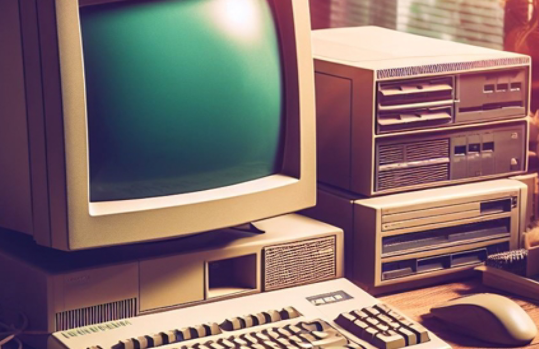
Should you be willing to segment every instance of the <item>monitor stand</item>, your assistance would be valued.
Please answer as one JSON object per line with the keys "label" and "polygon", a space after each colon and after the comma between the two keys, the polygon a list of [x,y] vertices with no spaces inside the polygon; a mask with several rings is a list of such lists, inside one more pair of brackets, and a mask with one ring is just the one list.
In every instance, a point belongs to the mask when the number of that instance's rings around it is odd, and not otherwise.
{"label": "monitor stand", "polygon": [[256,226],[257,222],[252,222],[248,223],[230,228],[231,230],[248,233],[255,235],[265,234],[266,232],[267,231],[261,229]]}

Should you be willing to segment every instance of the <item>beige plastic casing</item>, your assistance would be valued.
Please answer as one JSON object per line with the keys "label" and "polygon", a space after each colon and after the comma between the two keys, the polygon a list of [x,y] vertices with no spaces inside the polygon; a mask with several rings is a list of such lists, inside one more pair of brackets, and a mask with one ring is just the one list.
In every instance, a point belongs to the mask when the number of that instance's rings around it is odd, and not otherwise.
{"label": "beige plastic casing", "polygon": [[[372,293],[378,294],[408,288],[421,286],[450,279],[471,271],[474,266],[462,266],[405,276],[387,280],[382,280],[382,264],[388,262],[438,256],[477,249],[500,243],[508,242],[511,249],[519,248],[521,235],[525,230],[528,196],[528,187],[517,180],[501,179],[490,181],[438,188],[373,198],[364,198],[324,186],[320,187],[318,193],[318,203],[316,207],[305,211],[307,215],[342,228],[347,242],[345,250],[346,264],[346,276]],[[469,242],[450,245],[434,249],[424,248],[402,254],[382,256],[382,238],[386,236],[395,236],[447,227],[454,227],[477,222],[492,220],[498,218],[509,218],[510,236],[496,239],[475,239]],[[480,213],[480,203],[515,197],[517,204],[508,211],[489,215]],[[384,228],[385,224],[402,224],[402,227],[393,226]],[[387,218],[402,216],[402,221],[395,220]]]}
{"label": "beige plastic casing", "polygon": [[[286,92],[284,109],[285,119],[284,150],[282,171],[274,175],[231,186],[191,193],[142,199],[105,202],[89,202],[89,183],[88,145],[83,46],[80,30],[79,7],[119,0],[39,0],[34,7],[26,5],[0,13],[0,22],[17,17],[17,21],[6,21],[10,31],[5,35],[21,40],[18,30],[22,28],[25,50],[26,76],[18,75],[11,80],[26,78],[28,114],[28,138],[19,137],[17,151],[28,153],[16,157],[24,170],[15,176],[9,172],[16,167],[2,155],[13,152],[6,146],[0,147],[0,177],[5,178],[0,202],[16,202],[18,215],[0,212],[0,225],[32,235],[38,244],[68,251],[165,239],[237,225],[300,210],[315,205],[316,184],[315,129],[313,65],[311,51],[309,9],[307,0],[267,0],[273,9],[279,36],[284,75],[283,82]],[[0,123],[12,124],[11,118],[21,120],[27,116],[10,104],[20,101],[0,96],[0,107],[7,106],[10,112],[0,116]],[[30,161],[30,166],[23,167],[25,161]],[[0,53],[0,63],[6,58]],[[42,62],[34,62],[38,56]]]}
{"label": "beige plastic casing", "polygon": [[[72,252],[66,257],[64,252],[47,249],[25,241],[9,242],[9,235],[0,235],[0,241],[7,241],[0,250],[0,275],[12,283],[12,287],[0,289],[0,305],[23,311],[30,321],[29,330],[47,333],[57,331],[56,323],[58,314],[70,312],[72,324],[88,321],[83,312],[98,314],[110,307],[106,305],[133,299],[136,305],[136,312],[132,316],[168,311],[173,308],[184,307],[267,291],[265,280],[267,265],[264,257],[269,248],[290,246],[330,238],[334,239],[333,253],[334,273],[330,276],[315,275],[293,284],[283,284],[281,288],[316,282],[344,276],[344,237],[341,229],[300,215],[290,214],[260,221],[259,226],[266,233],[255,235],[229,230],[207,233],[187,241],[177,240],[131,246],[122,246],[109,249]],[[239,283],[230,287],[226,284],[212,289],[209,267],[213,262],[228,260],[237,258],[242,261],[234,266]],[[313,248],[307,254],[314,261],[325,252]],[[297,268],[290,269],[280,260],[284,279],[287,273],[293,273]],[[310,264],[302,261],[303,272],[313,272],[304,268]],[[34,336],[29,336],[27,340],[39,340]]]}
{"label": "beige plastic casing", "polygon": [[[383,195],[412,190],[505,177],[527,172],[527,149],[523,149],[522,169],[517,171],[446,180],[387,189],[376,189],[377,157],[376,150],[379,143],[398,139],[402,142],[412,141],[418,137],[433,135],[440,138],[447,138],[450,131],[473,131],[474,126],[479,130],[525,123],[530,101],[529,83],[531,79],[530,58],[524,55],[429,38],[372,26],[324,29],[313,31],[313,54],[315,61],[315,75],[317,122],[317,173],[319,182],[359,194],[369,196]],[[520,116],[484,118],[474,122],[469,120],[464,123],[451,123],[434,127],[377,133],[377,88],[379,83],[393,82],[447,76],[452,78],[464,74],[489,71],[494,75],[499,71],[520,69],[524,70],[527,82],[523,112]],[[522,144],[527,144],[529,131],[527,126],[523,136]]]}

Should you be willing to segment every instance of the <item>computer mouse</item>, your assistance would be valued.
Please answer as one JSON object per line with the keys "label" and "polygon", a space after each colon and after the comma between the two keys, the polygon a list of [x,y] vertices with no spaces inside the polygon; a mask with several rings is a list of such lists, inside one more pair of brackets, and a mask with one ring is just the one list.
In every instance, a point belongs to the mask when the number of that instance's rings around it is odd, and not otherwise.
{"label": "computer mouse", "polygon": [[431,314],[455,330],[489,343],[512,346],[516,346],[528,344],[534,339],[537,334],[537,328],[530,316],[517,304],[508,298],[499,295],[486,293],[463,297],[452,300],[444,304],[431,308]]}

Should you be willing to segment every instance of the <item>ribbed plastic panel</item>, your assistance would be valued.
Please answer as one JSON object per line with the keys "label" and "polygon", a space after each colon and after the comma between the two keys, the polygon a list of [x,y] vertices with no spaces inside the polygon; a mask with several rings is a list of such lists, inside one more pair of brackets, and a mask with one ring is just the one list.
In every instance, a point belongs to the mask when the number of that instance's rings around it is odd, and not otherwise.
{"label": "ribbed plastic panel", "polygon": [[406,144],[405,147],[405,154],[406,162],[419,161],[441,158],[449,157],[449,139],[441,139],[439,140],[434,140],[422,142]]}
{"label": "ribbed plastic panel", "polygon": [[379,165],[384,165],[391,164],[400,163],[404,162],[404,145],[400,144],[394,145],[383,145],[378,148]]}
{"label": "ribbed plastic panel", "polygon": [[380,191],[411,186],[428,183],[449,180],[449,163],[438,163],[438,164],[389,170],[385,171],[379,171],[377,181],[377,190]]}
{"label": "ribbed plastic panel", "polygon": [[379,70],[376,72],[378,80],[384,80],[396,78],[419,76],[452,72],[462,72],[471,70],[492,68],[502,66],[508,66],[525,65],[530,63],[530,57],[512,57],[510,58],[503,58],[468,62],[448,63],[426,65],[384,69]]}
{"label": "ribbed plastic panel", "polygon": [[264,286],[265,291],[278,289],[331,279],[336,276],[336,240],[335,236],[326,237],[293,243],[267,247],[264,250],[265,265]]}
{"label": "ribbed plastic panel", "polygon": [[56,314],[56,331],[62,331],[84,326],[96,324],[104,322],[118,320],[136,316],[137,303],[135,298],[134,298],[124,300],[100,305],[61,312]]}
{"label": "ribbed plastic panel", "polygon": [[445,138],[446,139],[431,140],[419,142],[400,144],[380,145],[378,148],[378,165],[384,165],[402,163],[417,161],[421,161],[444,158],[448,158],[450,149],[449,146],[449,139]]}

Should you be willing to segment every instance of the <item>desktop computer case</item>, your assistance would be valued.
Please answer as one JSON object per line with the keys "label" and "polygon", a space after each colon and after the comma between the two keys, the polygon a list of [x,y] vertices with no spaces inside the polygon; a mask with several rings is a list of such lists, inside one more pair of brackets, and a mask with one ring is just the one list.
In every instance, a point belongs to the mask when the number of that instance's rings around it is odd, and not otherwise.
{"label": "desktop computer case", "polygon": [[366,196],[373,196],[446,185],[504,177],[524,173],[527,169],[528,122],[530,79],[530,60],[528,56],[417,36],[375,27],[360,27],[317,30],[313,32],[313,49],[315,61],[315,79],[317,110],[317,138],[318,180],[323,183]]}
{"label": "desktop computer case", "polygon": [[373,198],[362,197],[325,186],[319,187],[317,207],[305,211],[307,215],[342,228],[345,233],[346,276],[371,293],[377,294],[435,283],[462,276],[484,261],[489,254],[519,248],[521,234],[525,229],[528,198],[528,185],[510,178],[490,181],[417,191]]}
{"label": "desktop computer case", "polygon": [[[291,214],[258,222],[257,226],[265,232],[258,234],[229,229],[178,240],[141,245],[114,247],[107,249],[66,253],[38,246],[27,236],[14,236],[8,232],[0,233],[0,278],[6,282],[6,287],[0,287],[0,316],[4,321],[18,314],[2,313],[7,309],[17,309],[29,318],[28,330],[49,333],[188,306],[343,277],[344,273],[343,233],[341,229],[300,215]],[[29,335],[26,341],[42,340]]]}

